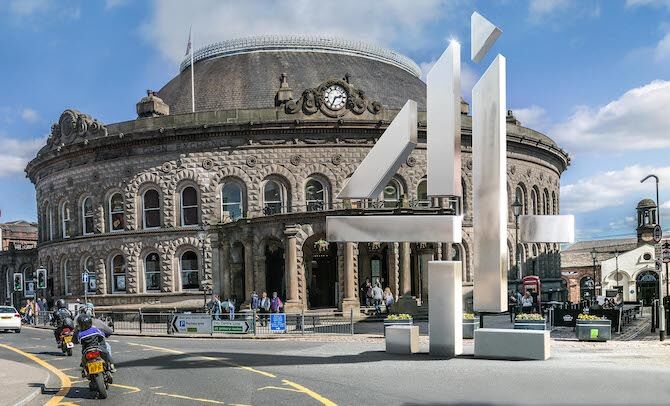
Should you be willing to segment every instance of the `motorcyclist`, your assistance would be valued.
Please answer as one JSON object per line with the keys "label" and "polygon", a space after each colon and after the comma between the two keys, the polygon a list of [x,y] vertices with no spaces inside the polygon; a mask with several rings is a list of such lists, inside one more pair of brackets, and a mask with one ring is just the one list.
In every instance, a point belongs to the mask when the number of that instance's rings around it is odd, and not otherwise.
{"label": "motorcyclist", "polygon": [[75,328],[73,315],[67,308],[66,302],[62,299],[59,299],[56,303],[56,308],[53,313],[51,324],[55,327],[54,334],[56,341],[60,346],[60,337],[63,330],[66,326],[72,330]]}
{"label": "motorcyclist", "polygon": [[109,344],[105,339],[112,335],[112,330],[101,321],[93,318],[85,313],[79,315],[77,319],[77,327],[74,336],[75,343],[80,343],[82,347],[82,366],[86,349],[93,347],[97,347],[101,351],[101,356],[108,364],[111,372],[116,372],[112,357],[111,348]]}

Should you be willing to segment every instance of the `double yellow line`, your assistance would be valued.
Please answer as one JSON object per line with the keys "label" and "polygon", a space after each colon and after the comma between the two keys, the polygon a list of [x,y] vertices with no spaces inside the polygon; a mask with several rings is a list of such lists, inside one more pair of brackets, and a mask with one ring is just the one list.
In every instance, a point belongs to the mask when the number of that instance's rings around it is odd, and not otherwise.
{"label": "double yellow line", "polygon": [[61,403],[65,396],[70,390],[72,386],[72,383],[69,377],[64,373],[55,367],[45,361],[34,355],[23,351],[17,348],[4,344],[0,344],[1,347],[21,355],[33,361],[56,375],[61,380],[60,389],[55,396],[52,397],[44,406],[55,406]]}

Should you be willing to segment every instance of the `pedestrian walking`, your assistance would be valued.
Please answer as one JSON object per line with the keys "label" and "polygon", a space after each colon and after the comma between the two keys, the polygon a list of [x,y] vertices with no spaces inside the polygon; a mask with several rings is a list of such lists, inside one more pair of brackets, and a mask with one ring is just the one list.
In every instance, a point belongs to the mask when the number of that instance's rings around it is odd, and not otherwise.
{"label": "pedestrian walking", "polygon": [[206,305],[213,316],[214,320],[220,320],[220,316],[222,312],[222,304],[218,295],[213,295],[211,301]]}
{"label": "pedestrian walking", "polygon": [[391,313],[392,306],[394,302],[394,298],[389,287],[386,287],[384,291],[384,300],[387,314]]}
{"label": "pedestrian walking", "polygon": [[284,306],[282,301],[278,296],[277,292],[275,291],[271,300],[270,311],[273,313],[280,313]]}
{"label": "pedestrian walking", "polygon": [[383,292],[381,288],[378,284],[375,284],[375,285],[372,290],[374,307],[376,316],[377,315],[381,315],[381,305],[383,298]]}
{"label": "pedestrian walking", "polygon": [[228,301],[229,320],[234,320],[235,318],[235,301],[233,298],[229,298]]}
{"label": "pedestrian walking", "polygon": [[363,292],[365,299],[365,303],[366,307],[370,307],[372,302],[373,297],[373,293],[372,291],[373,287],[370,281],[370,279],[366,279],[364,284],[362,288],[361,289]]}

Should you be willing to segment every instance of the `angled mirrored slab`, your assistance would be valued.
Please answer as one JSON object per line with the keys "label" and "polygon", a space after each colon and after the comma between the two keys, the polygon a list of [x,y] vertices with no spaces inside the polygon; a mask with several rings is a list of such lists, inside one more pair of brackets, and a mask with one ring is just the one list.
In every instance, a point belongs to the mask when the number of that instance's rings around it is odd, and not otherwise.
{"label": "angled mirrored slab", "polygon": [[426,242],[436,241],[460,243],[462,236],[462,216],[436,215],[398,215],[390,216],[372,215],[370,216],[330,216],[326,218],[327,240],[331,242]]}

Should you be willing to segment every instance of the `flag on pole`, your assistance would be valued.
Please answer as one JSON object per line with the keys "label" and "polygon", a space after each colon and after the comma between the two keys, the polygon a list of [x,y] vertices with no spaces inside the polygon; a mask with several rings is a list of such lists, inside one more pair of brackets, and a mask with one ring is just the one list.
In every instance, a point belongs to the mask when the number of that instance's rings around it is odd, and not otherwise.
{"label": "flag on pole", "polygon": [[186,51],[185,56],[187,56],[190,54],[192,46],[191,37],[191,27],[189,30],[189,36]]}

